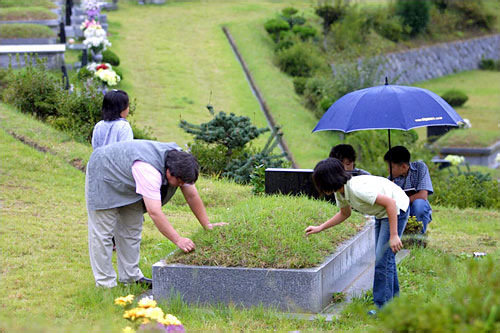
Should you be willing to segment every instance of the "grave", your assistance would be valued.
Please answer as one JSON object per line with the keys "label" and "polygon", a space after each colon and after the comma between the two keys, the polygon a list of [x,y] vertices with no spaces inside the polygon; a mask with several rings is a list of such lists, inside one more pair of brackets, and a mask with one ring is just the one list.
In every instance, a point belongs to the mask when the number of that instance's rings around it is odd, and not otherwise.
{"label": "grave", "polygon": [[497,154],[500,154],[500,141],[495,142],[497,143],[485,148],[447,147],[441,147],[440,154],[444,156],[447,155],[457,155],[465,157],[465,162],[471,165],[477,165],[486,166],[492,168],[496,168],[500,166],[500,163],[496,160]]}
{"label": "grave", "polygon": [[235,267],[199,266],[176,264],[167,264],[162,260],[153,265],[152,272],[153,282],[153,295],[155,300],[166,299],[180,295],[184,302],[192,304],[232,304],[245,307],[262,305],[268,307],[274,307],[284,311],[297,312],[318,313],[330,304],[333,294],[347,290],[354,281],[374,263],[374,224],[371,220],[359,233],[339,246],[335,252],[324,260],[318,267],[301,269],[274,269]]}
{"label": "grave", "polygon": [[334,195],[324,196],[320,196],[315,187],[312,180],[313,169],[307,169],[277,168],[267,168],[265,171],[265,194],[272,194],[297,195],[305,195],[314,199],[322,198],[335,204],[335,199]]}
{"label": "grave", "polygon": [[[46,66],[50,69],[60,69],[64,64],[64,53],[66,49],[65,44],[37,44],[33,45],[0,45],[0,67],[8,68],[10,62],[12,62],[12,67],[15,68],[25,67],[25,55],[30,63],[36,64],[36,58],[46,59]],[[19,56],[19,64],[16,59],[17,53]]]}

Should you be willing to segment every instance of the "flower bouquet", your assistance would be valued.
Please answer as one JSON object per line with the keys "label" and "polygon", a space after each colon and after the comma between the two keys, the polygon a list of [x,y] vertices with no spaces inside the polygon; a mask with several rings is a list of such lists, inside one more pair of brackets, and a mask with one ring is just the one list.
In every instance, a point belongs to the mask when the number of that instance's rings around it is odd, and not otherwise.
{"label": "flower bouquet", "polygon": [[103,63],[99,64],[95,63],[92,63],[86,67],[88,70],[94,73],[94,76],[98,78],[102,83],[108,86],[113,86],[118,84],[121,79],[119,75],[114,71],[109,63]]}
{"label": "flower bouquet", "polygon": [[80,29],[83,31],[85,31],[89,26],[94,25],[98,25],[98,23],[95,19],[89,20],[90,19],[85,19],[85,21],[80,25]]}
{"label": "flower bouquet", "polygon": [[124,318],[128,320],[133,324],[134,328],[129,326],[123,329],[123,332],[148,331],[179,332],[186,332],[181,322],[174,316],[170,314],[165,314],[161,308],[157,307],[157,303],[151,298],[146,297],[140,300],[137,307],[130,309],[129,308],[135,298],[132,294],[124,297],[115,298],[115,304],[125,308]]}
{"label": "flower bouquet", "polygon": [[97,0],[88,0],[84,1],[83,5],[86,11],[89,20],[92,20],[99,16],[100,12],[100,8]]}
{"label": "flower bouquet", "polygon": [[90,48],[93,53],[97,54],[103,51],[112,44],[108,40],[106,31],[99,24],[94,22],[94,23],[87,26],[84,32],[85,39],[83,42],[83,44]]}

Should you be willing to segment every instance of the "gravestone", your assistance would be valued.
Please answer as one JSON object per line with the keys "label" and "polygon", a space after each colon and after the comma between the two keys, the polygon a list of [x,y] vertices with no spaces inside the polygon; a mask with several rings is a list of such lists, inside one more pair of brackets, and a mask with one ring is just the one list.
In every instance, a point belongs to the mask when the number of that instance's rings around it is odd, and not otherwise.
{"label": "gravestone", "polygon": [[334,195],[324,196],[322,197],[318,192],[313,184],[312,177],[313,169],[299,169],[277,168],[267,168],[265,171],[265,194],[272,194],[297,195],[305,195],[312,198],[322,198],[335,204],[335,199]]}

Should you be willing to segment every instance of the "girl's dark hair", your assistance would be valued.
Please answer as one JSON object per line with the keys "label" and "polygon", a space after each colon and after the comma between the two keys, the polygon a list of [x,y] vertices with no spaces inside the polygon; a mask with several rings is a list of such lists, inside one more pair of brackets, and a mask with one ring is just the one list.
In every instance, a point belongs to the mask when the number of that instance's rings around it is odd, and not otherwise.
{"label": "girl's dark hair", "polygon": [[103,120],[108,121],[116,120],[120,118],[120,113],[126,109],[129,105],[129,98],[126,92],[122,90],[113,89],[107,92],[104,97],[102,105],[102,114]]}
{"label": "girl's dark hair", "polygon": [[351,177],[344,169],[343,165],[339,159],[333,158],[328,158],[321,161],[315,166],[312,177],[314,183],[316,188],[320,194],[324,194],[328,193],[335,192],[345,185]]}
{"label": "girl's dark hair", "polygon": [[189,184],[193,184],[197,181],[199,173],[199,164],[194,156],[186,152],[175,150],[170,150],[167,154],[165,164],[165,169],[169,170],[171,175],[179,178],[185,183]]}

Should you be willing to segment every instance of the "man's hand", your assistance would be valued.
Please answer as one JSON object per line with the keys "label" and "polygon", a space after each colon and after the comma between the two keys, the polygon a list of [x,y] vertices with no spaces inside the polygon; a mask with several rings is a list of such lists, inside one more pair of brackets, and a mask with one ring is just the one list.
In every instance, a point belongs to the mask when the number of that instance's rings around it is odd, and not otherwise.
{"label": "man's hand", "polygon": [[396,236],[391,236],[390,239],[389,244],[391,249],[395,254],[403,248],[403,245],[398,235],[394,235]]}
{"label": "man's hand", "polygon": [[314,234],[319,232],[323,230],[322,229],[320,226],[309,226],[305,229],[306,235]]}
{"label": "man's hand", "polygon": [[192,240],[188,238],[180,237],[176,244],[180,249],[186,253],[190,252],[195,249],[195,245],[193,241]]}
{"label": "man's hand", "polygon": [[228,223],[223,222],[220,222],[216,223],[210,223],[205,227],[207,230],[211,230],[215,227],[218,227],[228,225]]}

